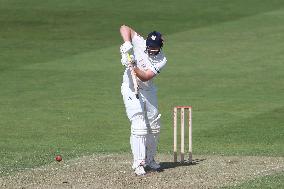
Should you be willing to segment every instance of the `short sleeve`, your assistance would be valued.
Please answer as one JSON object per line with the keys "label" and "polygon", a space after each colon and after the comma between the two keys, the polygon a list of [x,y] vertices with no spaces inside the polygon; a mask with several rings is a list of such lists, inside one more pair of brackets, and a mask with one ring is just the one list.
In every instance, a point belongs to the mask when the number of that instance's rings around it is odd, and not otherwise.
{"label": "short sleeve", "polygon": [[155,75],[159,74],[162,69],[163,69],[166,64],[167,60],[166,57],[163,57],[161,60],[156,62],[156,60],[153,64],[152,62],[151,65],[149,69],[155,73]]}

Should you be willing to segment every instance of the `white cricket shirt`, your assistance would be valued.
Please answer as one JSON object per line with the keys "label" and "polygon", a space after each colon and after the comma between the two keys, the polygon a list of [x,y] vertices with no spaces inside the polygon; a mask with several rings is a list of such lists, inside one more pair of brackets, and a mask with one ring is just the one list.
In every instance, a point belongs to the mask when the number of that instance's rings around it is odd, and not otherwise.
{"label": "white cricket shirt", "polygon": [[[132,39],[132,43],[134,52],[135,59],[137,63],[138,68],[145,71],[149,69],[153,72],[155,73],[155,75],[159,74],[162,69],[166,64],[167,60],[163,52],[162,51],[157,55],[153,56],[149,56],[147,55],[149,54],[145,53],[146,45],[146,40],[141,36],[136,33]],[[149,80],[150,81],[143,82],[138,78],[137,77],[137,82],[140,88],[144,90],[150,90],[154,88],[153,79]],[[131,75],[129,68],[126,68],[126,69],[123,76],[123,83],[128,84],[132,89],[133,87],[133,83]]]}

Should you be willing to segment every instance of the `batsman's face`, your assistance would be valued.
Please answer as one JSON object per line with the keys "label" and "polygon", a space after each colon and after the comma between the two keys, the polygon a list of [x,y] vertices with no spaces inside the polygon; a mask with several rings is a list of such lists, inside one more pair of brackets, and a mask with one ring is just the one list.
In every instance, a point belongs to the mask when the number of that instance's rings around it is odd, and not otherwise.
{"label": "batsman's face", "polygon": [[147,50],[149,55],[156,55],[160,52],[160,48],[158,47],[148,47]]}

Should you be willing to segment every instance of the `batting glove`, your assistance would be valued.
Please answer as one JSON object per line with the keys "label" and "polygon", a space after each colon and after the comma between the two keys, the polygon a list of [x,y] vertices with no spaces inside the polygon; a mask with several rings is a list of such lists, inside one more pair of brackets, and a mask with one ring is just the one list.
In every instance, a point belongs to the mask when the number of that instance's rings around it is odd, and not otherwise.
{"label": "batting glove", "polygon": [[128,67],[129,61],[128,63],[128,58],[127,54],[123,53],[121,53],[121,62],[123,66]]}
{"label": "batting glove", "polygon": [[127,41],[123,43],[120,47],[120,53],[124,54],[129,53],[133,50],[133,47],[130,41]]}
{"label": "batting glove", "polygon": [[131,65],[131,66],[135,67],[136,65],[136,61],[134,55],[129,55],[129,56],[128,58],[128,54],[122,53],[121,56],[121,62],[123,66],[128,67]]}
{"label": "batting glove", "polygon": [[130,65],[134,67],[136,67],[136,61],[134,55],[129,55],[128,62],[130,63],[127,65]]}

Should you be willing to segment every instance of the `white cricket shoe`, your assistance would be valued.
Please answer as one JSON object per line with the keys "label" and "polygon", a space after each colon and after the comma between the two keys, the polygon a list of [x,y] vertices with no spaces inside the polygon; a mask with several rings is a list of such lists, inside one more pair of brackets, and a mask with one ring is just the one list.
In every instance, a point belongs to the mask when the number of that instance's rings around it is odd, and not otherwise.
{"label": "white cricket shoe", "polygon": [[147,163],[147,167],[148,166],[152,169],[157,170],[161,168],[161,167],[157,162],[156,164],[155,160],[151,160],[153,161]]}
{"label": "white cricket shoe", "polygon": [[144,169],[143,165],[138,165],[140,166],[136,167],[134,171],[137,176],[141,176],[146,174],[146,173]]}

